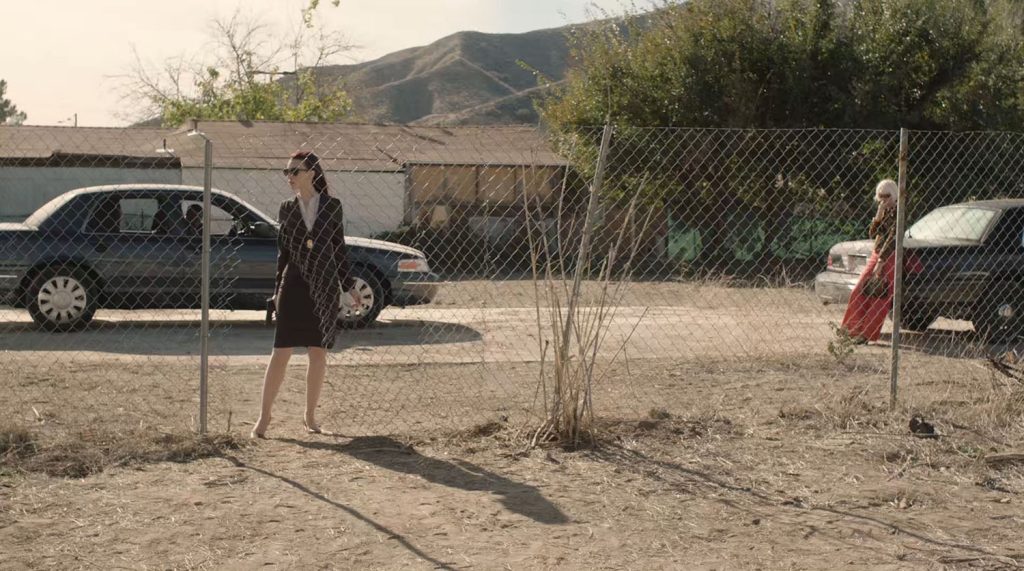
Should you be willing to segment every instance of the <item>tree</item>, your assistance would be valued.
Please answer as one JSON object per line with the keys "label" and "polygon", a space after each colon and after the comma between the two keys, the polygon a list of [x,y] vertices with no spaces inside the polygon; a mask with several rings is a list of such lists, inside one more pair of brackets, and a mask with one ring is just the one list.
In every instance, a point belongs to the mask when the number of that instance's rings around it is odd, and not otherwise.
{"label": "tree", "polygon": [[[1013,0],[691,0],[664,2],[657,11],[578,28],[570,37],[573,64],[566,78],[541,105],[541,115],[559,140],[571,141],[585,172],[592,164],[594,142],[580,146],[580,136],[610,117],[618,133],[606,182],[610,198],[628,199],[642,188],[649,199],[671,209],[682,203],[687,224],[699,230],[703,245],[699,261],[703,265],[730,264],[728,219],[738,211],[752,213],[746,229],[763,237],[757,267],[781,250],[796,210],[866,212],[864,182],[882,175],[893,176],[893,131],[899,127],[934,130],[1024,129],[1024,47],[1021,11]],[[704,134],[706,151],[676,151],[688,133],[637,129],[647,127],[811,128],[824,127],[888,130],[868,137],[850,137],[823,148],[815,138],[793,133],[769,143],[757,136]],[[994,152],[988,168],[1005,170],[1004,152]],[[966,190],[952,187],[946,197],[954,200]],[[926,183],[942,190],[948,183],[936,178]],[[845,173],[839,181],[823,177],[833,172]]]}
{"label": "tree", "polygon": [[[320,4],[320,0],[309,0],[307,7],[303,9],[302,15],[304,23],[307,27],[312,27],[314,14]],[[331,4],[337,8],[340,4],[340,0],[331,0]]]}
{"label": "tree", "polygon": [[739,127],[972,128],[1024,128],[1024,105],[1019,93],[1024,71],[1020,16],[1013,0],[932,0],[925,2],[914,0],[693,0],[685,3],[666,2],[659,10],[599,27],[582,27],[570,36],[574,62],[564,86],[542,106],[544,118],[555,127],[601,123],[606,113],[624,124],[638,126]]}
{"label": "tree", "polygon": [[[176,126],[191,118],[214,119],[306,121],[337,121],[347,116],[352,110],[351,101],[341,86],[321,75],[320,68],[351,47],[339,34],[302,26],[288,43],[279,43],[264,24],[244,19],[237,13],[228,20],[215,20],[211,28],[215,48],[210,61],[190,61],[183,58],[170,59],[162,68],[148,67],[136,53],[136,63],[128,76],[125,96],[132,108],[141,108],[144,117],[160,116],[164,125]],[[290,60],[293,70],[282,71],[285,62]]]}
{"label": "tree", "polygon": [[27,118],[26,114],[22,112],[8,99],[5,96],[7,85],[5,80],[0,79],[0,123],[4,123],[16,125],[22,124]]}

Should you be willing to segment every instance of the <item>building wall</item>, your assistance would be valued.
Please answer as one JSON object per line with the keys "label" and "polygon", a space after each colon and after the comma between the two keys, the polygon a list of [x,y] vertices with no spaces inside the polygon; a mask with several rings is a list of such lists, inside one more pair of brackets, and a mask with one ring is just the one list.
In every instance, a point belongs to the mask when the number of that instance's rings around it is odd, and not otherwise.
{"label": "building wall", "polygon": [[455,211],[468,216],[503,217],[515,217],[524,207],[524,197],[531,209],[543,207],[557,201],[559,191],[563,185],[564,169],[556,166],[415,164],[409,166],[410,223],[433,223],[441,206],[448,215]]}
{"label": "building wall", "polygon": [[[327,172],[330,193],[342,200],[345,216],[346,235],[370,237],[385,231],[395,230],[402,224],[405,213],[405,174],[400,172],[379,173],[343,172]],[[215,169],[213,175],[213,187],[233,193],[275,219],[281,201],[291,197],[292,193],[279,169],[268,170],[246,169]],[[183,184],[202,186],[204,173],[202,168],[185,168],[182,172]]]}
{"label": "building wall", "polygon": [[176,169],[136,169],[69,167],[0,167],[0,222],[20,222],[41,206],[53,198],[70,190],[88,186],[145,182],[167,184],[181,184],[181,172]]}

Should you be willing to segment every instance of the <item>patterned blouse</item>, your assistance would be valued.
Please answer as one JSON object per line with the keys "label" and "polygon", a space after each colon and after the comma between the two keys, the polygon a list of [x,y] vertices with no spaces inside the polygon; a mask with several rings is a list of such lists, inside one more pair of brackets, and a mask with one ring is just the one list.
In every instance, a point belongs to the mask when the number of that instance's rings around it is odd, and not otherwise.
{"label": "patterned blouse", "polygon": [[869,227],[868,237],[874,240],[874,251],[877,253],[880,260],[884,260],[895,251],[896,224],[897,212],[895,205],[887,208],[882,204],[880,204],[877,212]]}

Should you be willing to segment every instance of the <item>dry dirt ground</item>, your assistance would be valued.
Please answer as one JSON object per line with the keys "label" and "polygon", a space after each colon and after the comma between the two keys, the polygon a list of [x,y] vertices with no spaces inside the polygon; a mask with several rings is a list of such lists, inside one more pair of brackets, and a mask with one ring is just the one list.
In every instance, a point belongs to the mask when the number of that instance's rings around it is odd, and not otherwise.
{"label": "dry dirt ground", "polygon": [[[310,435],[300,430],[302,359],[297,360],[279,400],[269,439],[187,462],[110,461],[126,438],[159,443],[195,423],[194,323],[177,324],[175,315],[109,316],[94,328],[59,342],[38,334],[9,313],[0,333],[6,399],[0,405],[0,433],[29,435],[39,443],[37,457],[9,445],[0,465],[0,569],[47,568],[639,569],[1012,568],[1024,567],[1024,467],[1001,454],[1024,451],[1024,384],[997,372],[981,356],[1009,348],[980,347],[959,324],[906,338],[898,405],[889,411],[889,344],[858,347],[840,360],[826,350],[828,323],[838,310],[816,306],[801,292],[692,289],[676,284],[645,284],[620,304],[631,315],[668,315],[655,330],[637,328],[645,342],[617,357],[602,355],[595,395],[597,447],[573,451],[551,446],[525,447],[538,410],[536,322],[509,311],[529,309],[529,287],[453,286],[434,308],[402,311],[438,311],[426,327],[411,318],[354,335],[333,359],[320,417],[338,435]],[[211,363],[210,431],[243,440],[256,403],[267,334],[254,317],[237,316],[217,322],[226,339]],[[915,438],[907,427],[914,414],[935,425],[938,438]],[[77,465],[89,468],[79,473],[58,468]]]}

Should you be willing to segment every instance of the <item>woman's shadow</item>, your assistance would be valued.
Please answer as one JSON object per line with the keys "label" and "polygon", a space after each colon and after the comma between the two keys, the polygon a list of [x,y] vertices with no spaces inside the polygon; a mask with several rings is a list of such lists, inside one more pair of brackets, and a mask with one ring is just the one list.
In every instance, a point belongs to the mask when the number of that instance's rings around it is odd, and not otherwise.
{"label": "woman's shadow", "polygon": [[300,440],[284,438],[278,440],[311,449],[339,452],[392,471],[419,476],[430,482],[464,490],[489,492],[501,496],[500,502],[506,509],[545,524],[567,524],[570,520],[560,509],[545,498],[536,487],[510,480],[469,462],[458,460],[447,461],[421,455],[411,447],[389,437],[379,436],[356,437],[345,443]]}

